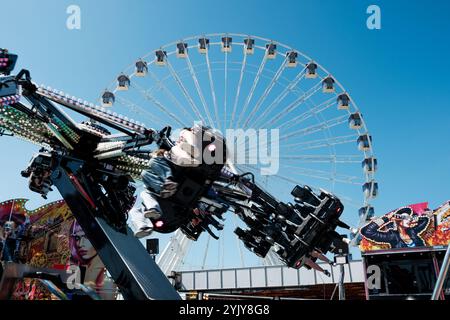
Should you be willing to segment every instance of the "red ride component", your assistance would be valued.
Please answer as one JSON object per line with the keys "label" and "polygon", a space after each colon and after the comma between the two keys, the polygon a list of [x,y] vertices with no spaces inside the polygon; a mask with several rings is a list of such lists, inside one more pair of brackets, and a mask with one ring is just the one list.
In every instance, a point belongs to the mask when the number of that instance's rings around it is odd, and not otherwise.
{"label": "red ride component", "polygon": [[70,174],[69,175],[70,180],[74,183],[74,184],[77,189],[82,195],[85,200],[90,204],[93,209],[97,209],[97,207],[94,202],[84,189],[81,184],[75,176],[76,175]]}

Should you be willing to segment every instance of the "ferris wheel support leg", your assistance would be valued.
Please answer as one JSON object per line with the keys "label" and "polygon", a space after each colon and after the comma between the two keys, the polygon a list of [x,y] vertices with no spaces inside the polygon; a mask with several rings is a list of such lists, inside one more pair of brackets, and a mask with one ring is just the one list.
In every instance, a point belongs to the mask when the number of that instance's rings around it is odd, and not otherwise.
{"label": "ferris wheel support leg", "polygon": [[54,184],[58,189],[68,205],[77,221],[96,250],[126,300],[177,300],[181,298],[165,276],[137,238],[135,238],[130,228],[126,227],[120,230],[111,226],[104,217],[115,213],[106,211],[100,200],[96,200],[89,192],[89,186],[82,184],[86,177],[82,170],[84,162],[78,160],[65,158],[61,162],[61,158],[53,171],[52,178]]}

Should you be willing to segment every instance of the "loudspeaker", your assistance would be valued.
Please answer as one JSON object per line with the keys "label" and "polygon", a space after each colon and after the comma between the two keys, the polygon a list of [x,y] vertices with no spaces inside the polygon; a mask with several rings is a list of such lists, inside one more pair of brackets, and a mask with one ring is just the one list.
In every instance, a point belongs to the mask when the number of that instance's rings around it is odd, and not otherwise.
{"label": "loudspeaker", "polygon": [[146,248],[148,253],[152,255],[156,255],[159,254],[159,239],[147,239],[146,244]]}
{"label": "loudspeaker", "polygon": [[[349,245],[345,242],[339,239],[335,239],[337,240],[333,241],[334,248],[333,253],[343,255],[348,255],[349,253]],[[345,238],[348,236],[346,235],[341,235],[341,237]]]}

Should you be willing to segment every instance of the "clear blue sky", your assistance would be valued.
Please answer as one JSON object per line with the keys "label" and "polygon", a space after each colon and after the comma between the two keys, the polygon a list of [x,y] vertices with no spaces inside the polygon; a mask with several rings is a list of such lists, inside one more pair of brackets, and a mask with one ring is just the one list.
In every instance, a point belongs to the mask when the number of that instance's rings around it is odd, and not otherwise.
{"label": "clear blue sky", "polygon": [[[385,1],[377,0],[242,1],[151,1],[17,0],[3,2],[1,7],[2,23],[0,34],[0,46],[20,54],[18,66],[30,69],[34,80],[92,101],[96,100],[99,94],[123,68],[145,53],[163,44],[191,35],[218,32],[232,32],[258,35],[285,43],[311,56],[329,70],[351,93],[364,115],[374,140],[374,147],[380,166],[377,178],[380,184],[380,195],[375,205],[379,214],[405,204],[429,201],[432,208],[449,199],[450,163],[450,151],[447,144],[450,139],[450,45],[448,40],[450,31],[450,2],[445,0],[423,1]],[[36,148],[18,140],[2,137],[0,143],[2,150],[0,178],[0,201],[15,197],[29,197],[35,205],[43,203],[38,196],[30,192],[20,173]],[[82,30],[69,31],[66,27],[66,8],[71,4],[80,5],[82,12]],[[382,30],[366,29],[366,8],[371,4],[379,4],[382,14]],[[60,197],[55,192],[52,199]]]}

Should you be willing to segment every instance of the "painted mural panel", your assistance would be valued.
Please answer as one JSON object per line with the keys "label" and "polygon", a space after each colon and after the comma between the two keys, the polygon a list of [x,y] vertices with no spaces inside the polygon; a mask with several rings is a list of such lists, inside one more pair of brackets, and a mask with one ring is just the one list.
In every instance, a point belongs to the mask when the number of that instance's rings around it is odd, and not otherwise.
{"label": "painted mural panel", "polygon": [[[16,199],[0,203],[0,259],[6,262],[25,263],[34,267],[64,270],[73,270],[74,266],[79,268],[81,283],[90,289],[102,299],[114,299],[116,295],[116,288],[112,281],[107,276],[105,267],[97,253],[72,215],[64,201],[58,201],[33,210],[27,210],[25,206],[27,199]],[[55,297],[51,289],[42,282],[32,279],[18,280],[13,298],[24,299],[50,299]]]}
{"label": "painted mural panel", "polygon": [[362,238],[360,248],[362,252],[377,250],[401,248],[409,248],[427,246],[447,246],[450,242],[450,201],[447,201],[438,208],[433,210],[429,209],[427,202],[410,205],[392,211],[382,216],[371,219],[360,231]]}

